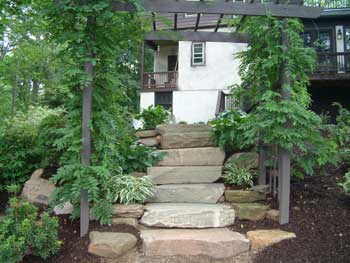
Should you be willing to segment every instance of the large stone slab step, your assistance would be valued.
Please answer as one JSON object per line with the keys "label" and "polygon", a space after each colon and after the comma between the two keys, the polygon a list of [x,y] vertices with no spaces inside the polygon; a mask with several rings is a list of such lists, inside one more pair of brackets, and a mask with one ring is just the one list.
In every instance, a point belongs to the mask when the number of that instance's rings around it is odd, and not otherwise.
{"label": "large stone slab step", "polygon": [[211,128],[209,125],[203,124],[161,124],[163,125],[158,125],[156,128],[157,132],[162,135],[169,133],[178,133],[197,132],[210,132]]}
{"label": "large stone slab step", "polygon": [[230,205],[218,204],[202,204],[168,203],[154,203],[145,205],[145,212],[140,222],[144,225],[153,227],[168,228],[205,228],[226,227],[234,224],[235,216],[235,211]]}
{"label": "large stone slab step", "polygon": [[170,149],[185,148],[204,147],[208,147],[215,146],[215,145],[211,137],[211,133],[209,132],[188,132],[186,133],[166,133],[161,136],[160,137],[160,141],[161,149]]}
{"label": "large stone slab step", "polygon": [[147,169],[147,173],[150,178],[154,184],[183,184],[206,183],[211,183],[217,181],[222,175],[222,166],[171,166],[167,167],[150,167]]}
{"label": "large stone slab step", "polygon": [[203,255],[218,259],[227,258],[249,250],[249,240],[239,233],[231,231],[226,228],[221,229],[204,229],[198,230],[180,229],[171,229],[167,230],[163,229],[151,230],[141,230],[141,238],[143,242],[143,251],[146,256],[194,256]]}
{"label": "large stone slab step", "polygon": [[155,194],[147,199],[146,202],[159,203],[201,203],[214,204],[218,202],[223,195],[225,188],[224,184],[219,183],[215,184],[175,184],[163,185],[155,186]]}
{"label": "large stone slab step", "polygon": [[177,149],[163,150],[159,150],[159,152],[165,153],[163,160],[158,163],[158,166],[222,166],[225,158],[225,153],[222,149],[215,147],[205,147],[203,148],[191,148]]}

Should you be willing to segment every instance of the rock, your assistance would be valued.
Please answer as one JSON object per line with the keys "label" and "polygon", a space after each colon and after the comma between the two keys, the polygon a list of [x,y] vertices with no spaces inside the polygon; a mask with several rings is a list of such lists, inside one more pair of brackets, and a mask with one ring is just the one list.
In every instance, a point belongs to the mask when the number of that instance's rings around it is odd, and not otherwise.
{"label": "rock", "polygon": [[42,174],[43,176],[44,170],[45,169],[38,169],[34,171],[31,176],[31,179],[37,179],[41,178]]}
{"label": "rock", "polygon": [[267,210],[270,208],[266,205],[261,204],[257,203],[233,203],[232,206],[236,211],[237,215],[238,218],[242,220],[248,220],[255,221],[262,220],[265,218]]}
{"label": "rock", "polygon": [[50,180],[43,179],[38,177],[39,171],[38,173],[34,172],[33,177],[25,183],[24,187],[23,188],[21,196],[26,199],[30,202],[36,205],[39,205],[48,206],[51,198],[52,193],[53,193],[56,188],[54,184],[48,181]]}
{"label": "rock", "polygon": [[257,169],[259,164],[259,156],[257,153],[253,152],[241,152],[243,153],[238,153],[234,154],[226,160],[225,164],[232,163],[239,167],[243,167],[251,169]]}
{"label": "rock", "polygon": [[141,218],[144,212],[144,205],[140,204],[128,204],[130,205],[115,204],[114,206],[114,210],[113,214],[115,217],[132,218]]}
{"label": "rock", "polygon": [[129,251],[136,246],[137,240],[135,236],[131,234],[127,233],[100,232],[92,231],[89,236],[90,238],[90,243],[88,248],[88,252],[97,256],[109,258],[117,258],[122,255]]}
{"label": "rock", "polygon": [[216,204],[222,195],[223,195],[225,187],[224,184],[171,184],[169,185],[165,185],[155,186],[155,193],[152,197],[148,198],[146,202],[161,203],[209,203]]}
{"label": "rock", "polygon": [[64,203],[63,205],[59,205],[55,206],[53,210],[56,215],[65,215],[72,214],[73,210],[73,205],[69,202]]}
{"label": "rock", "polygon": [[230,205],[218,204],[202,204],[166,203],[162,203],[158,204],[154,203],[145,205],[145,213],[141,219],[141,223],[147,226],[171,228],[199,228],[222,227],[233,225],[235,218],[235,212]]}
{"label": "rock", "polygon": [[253,250],[257,250],[262,249],[282,241],[283,240],[289,239],[296,238],[296,234],[288,232],[279,230],[257,230],[255,231],[251,231],[247,232],[247,236],[251,243],[251,247]]}
{"label": "rock", "polygon": [[266,216],[266,218],[271,220],[276,221],[278,222],[279,220],[279,211],[274,209],[270,209],[272,210],[267,211]]}
{"label": "rock", "polygon": [[186,133],[166,133],[161,136],[161,141],[160,145],[161,145],[160,149],[168,149],[187,148],[204,147],[208,147],[215,146],[215,145],[211,137],[211,136],[210,132],[190,132]]}
{"label": "rock", "polygon": [[179,166],[167,167],[151,167],[147,169],[147,173],[150,178],[154,184],[180,184],[203,183],[211,183],[217,181],[222,175],[222,166]]}
{"label": "rock", "polygon": [[225,228],[221,229],[202,229],[198,230],[181,229],[183,230],[176,229],[164,230],[166,229],[146,230],[141,231],[141,238],[143,242],[143,251],[146,256],[177,256],[181,255],[186,256],[194,256],[203,255],[211,257],[215,259],[221,259],[230,257],[249,250],[249,240],[239,233],[231,231]]}
{"label": "rock", "polygon": [[253,186],[251,189],[252,191],[264,194],[266,194],[270,193],[270,185],[255,185],[257,186]]}
{"label": "rock", "polygon": [[142,172],[133,172],[132,171],[131,176],[138,178],[141,178],[147,175],[146,173]]}
{"label": "rock", "polygon": [[191,148],[179,149],[163,150],[159,150],[159,152],[165,153],[164,158],[158,164],[158,166],[221,166],[223,163],[225,157],[225,153],[222,149],[214,147],[209,147],[205,148]]}
{"label": "rock", "polygon": [[163,124],[157,126],[156,129],[159,134],[163,135],[167,133],[178,133],[197,132],[210,132],[211,128],[209,125],[201,124]]}
{"label": "rock", "polygon": [[137,137],[142,138],[156,137],[158,134],[159,133],[155,130],[139,130],[141,131],[137,131],[136,134]]}
{"label": "rock", "polygon": [[138,142],[143,145],[150,147],[154,147],[158,146],[159,143],[156,137],[151,137],[149,138],[141,138]]}
{"label": "rock", "polygon": [[136,228],[138,226],[138,222],[136,218],[113,218],[112,221],[112,225],[128,225],[132,226]]}
{"label": "rock", "polygon": [[267,195],[252,191],[236,190],[226,190],[225,193],[225,199],[227,202],[238,203],[249,203],[253,202],[262,201],[266,200],[266,196]]}

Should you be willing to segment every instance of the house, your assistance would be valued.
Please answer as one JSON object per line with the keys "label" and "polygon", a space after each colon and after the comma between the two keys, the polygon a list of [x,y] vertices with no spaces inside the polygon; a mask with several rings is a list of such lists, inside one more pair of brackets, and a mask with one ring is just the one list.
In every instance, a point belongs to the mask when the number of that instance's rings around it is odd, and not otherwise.
{"label": "house", "polygon": [[[215,117],[217,113],[228,107],[232,107],[233,101],[227,96],[230,86],[241,83],[238,73],[240,61],[234,55],[247,48],[247,39],[238,37],[218,39],[206,37],[204,41],[197,37],[193,39],[189,37],[183,40],[175,36],[173,41],[170,37],[164,37],[153,34],[148,34],[145,39],[145,43],[154,50],[153,72],[142,72],[142,83],[140,99],[140,108],[146,108],[151,105],[161,105],[171,110],[177,122],[184,121],[188,123],[205,122]],[[345,87],[350,85],[350,61],[349,57],[350,47],[350,1],[330,1],[320,18],[312,20],[304,19],[305,29],[303,36],[307,46],[313,46],[317,39],[320,44],[317,48],[318,60],[317,70],[311,77],[311,81],[309,89],[313,99],[312,109],[319,113],[326,111],[333,113],[335,109],[331,106],[334,101],[338,101],[345,105],[349,103],[349,90]],[[217,15],[177,14],[175,16],[163,15],[167,18],[154,18],[153,25],[154,29],[174,29],[186,35],[192,30],[202,32],[208,36],[211,32],[220,32],[228,34],[232,29],[228,28],[224,16]],[[312,5],[317,5],[318,1],[305,1]]]}

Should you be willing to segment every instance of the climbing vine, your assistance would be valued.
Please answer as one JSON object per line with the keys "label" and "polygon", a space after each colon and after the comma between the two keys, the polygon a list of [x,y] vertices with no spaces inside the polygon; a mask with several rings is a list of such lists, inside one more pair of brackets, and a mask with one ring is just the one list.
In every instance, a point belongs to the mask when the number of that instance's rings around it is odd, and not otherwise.
{"label": "climbing vine", "polygon": [[[245,103],[245,107],[250,109],[251,113],[247,120],[240,128],[244,131],[245,137],[243,144],[256,144],[259,137],[266,144],[272,144],[279,148],[284,148],[292,151],[293,165],[293,175],[301,177],[305,174],[312,175],[316,166],[320,166],[330,162],[336,162],[336,144],[332,141],[324,139],[322,133],[321,117],[309,110],[311,99],[307,89],[309,81],[309,74],[314,70],[316,54],[312,48],[304,47],[303,41],[300,35],[303,31],[303,24],[296,19],[287,19],[284,26],[281,19],[269,17],[248,18],[242,29],[250,36],[249,48],[238,55],[241,60],[240,73],[243,85],[233,87],[233,93],[242,98]],[[283,100],[280,80],[282,63],[284,63],[286,72],[291,80],[290,85],[284,87],[292,95],[289,100]],[[281,32],[283,26],[290,43],[288,48],[284,53],[281,43]]]}

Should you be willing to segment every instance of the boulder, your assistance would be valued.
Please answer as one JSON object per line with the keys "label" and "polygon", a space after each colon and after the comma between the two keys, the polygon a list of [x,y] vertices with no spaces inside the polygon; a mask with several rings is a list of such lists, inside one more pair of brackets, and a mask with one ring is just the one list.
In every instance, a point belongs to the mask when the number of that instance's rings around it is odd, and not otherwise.
{"label": "boulder", "polygon": [[137,137],[142,138],[156,137],[158,134],[159,133],[155,130],[139,130],[141,131],[137,131],[136,134]]}
{"label": "boulder", "polygon": [[296,238],[296,234],[280,230],[257,230],[255,231],[251,231],[247,232],[247,236],[251,243],[251,248],[254,250],[264,249],[265,248],[272,245],[288,239]]}
{"label": "boulder", "polygon": [[117,258],[129,251],[136,246],[137,239],[134,235],[127,233],[102,232],[101,232],[93,231],[89,234],[90,239],[90,243],[88,248],[88,252],[97,256],[109,258]]}
{"label": "boulder", "polygon": [[178,133],[197,132],[210,132],[211,128],[209,125],[201,124],[163,124],[157,126],[156,129],[159,134],[163,135],[167,133]]}
{"label": "boulder", "polygon": [[178,184],[211,183],[217,181],[222,175],[222,166],[172,166],[168,167],[162,166],[164,167],[151,167],[147,169],[147,173],[150,178],[154,184]]}
{"label": "boulder", "polygon": [[226,160],[225,164],[232,163],[239,167],[243,168],[243,167],[251,169],[257,169],[259,164],[259,155],[255,152],[241,152],[243,153],[238,153],[234,154]]}
{"label": "boulder", "polygon": [[161,203],[209,203],[216,204],[222,195],[223,195],[225,187],[224,184],[170,184],[166,185],[155,186],[155,194],[151,197],[148,198],[146,202]]}
{"label": "boulder", "polygon": [[163,229],[149,230],[145,230],[141,231],[141,238],[143,242],[143,251],[146,256],[193,256],[204,255],[216,259],[221,259],[230,257],[249,250],[249,240],[239,233],[233,232],[226,228],[220,229],[202,229],[198,230],[188,229],[173,229],[167,230]]}
{"label": "boulder", "polygon": [[270,185],[256,185],[251,188],[252,191],[264,194],[266,194],[270,193]]}
{"label": "boulder", "polygon": [[154,147],[158,146],[159,143],[156,137],[152,137],[148,138],[142,138],[139,140],[137,141],[141,144],[149,147]]}
{"label": "boulder", "polygon": [[160,145],[161,145],[160,149],[168,149],[187,148],[204,147],[208,147],[215,146],[215,145],[211,137],[211,136],[210,132],[188,132],[186,133],[166,133],[161,136]]}
{"label": "boulder", "polygon": [[141,178],[147,175],[146,173],[142,172],[133,172],[132,171],[131,176],[138,178]]}
{"label": "boulder", "polygon": [[222,149],[214,147],[208,147],[204,148],[190,148],[180,149],[160,150],[158,151],[165,154],[164,158],[158,164],[158,166],[221,166],[223,163],[225,157],[225,153]]}
{"label": "boulder", "polygon": [[230,205],[218,204],[196,204],[174,203],[159,203],[161,204],[154,203],[145,205],[145,212],[140,222],[146,226],[170,228],[199,228],[222,227],[233,225],[235,218],[235,211]]}
{"label": "boulder", "polygon": [[41,178],[40,177],[38,170],[34,172],[32,178],[26,182],[23,188],[21,196],[26,199],[30,202],[36,205],[39,205],[48,206],[50,202],[52,193],[53,193],[55,189],[56,189],[54,184],[45,179]]}
{"label": "boulder", "polygon": [[249,203],[253,202],[262,201],[266,200],[266,195],[258,192],[253,191],[235,190],[226,190],[225,193],[225,199],[227,202],[238,203]]}
{"label": "boulder", "polygon": [[115,204],[114,207],[113,215],[116,217],[131,218],[141,218],[144,212],[144,205],[140,204],[131,204],[127,205],[119,204]]}
{"label": "boulder", "polygon": [[234,203],[233,202],[232,207],[236,210],[237,216],[240,220],[246,220],[257,221],[265,219],[266,213],[269,208],[267,205],[265,205],[257,203]]}
{"label": "boulder", "polygon": [[138,226],[138,222],[136,218],[113,218],[112,221],[112,225],[128,225],[136,228]]}
{"label": "boulder", "polygon": [[266,216],[266,218],[271,220],[276,221],[278,222],[279,220],[279,211],[274,209],[270,209],[272,210],[267,211]]}
{"label": "boulder", "polygon": [[56,215],[65,215],[72,214],[74,208],[72,204],[69,202],[68,202],[64,203],[65,204],[55,206],[53,210]]}
{"label": "boulder", "polygon": [[45,170],[41,168],[36,170],[32,173],[31,178],[32,179],[37,179],[41,178],[42,174],[43,176],[44,171]]}

